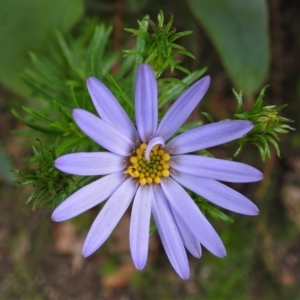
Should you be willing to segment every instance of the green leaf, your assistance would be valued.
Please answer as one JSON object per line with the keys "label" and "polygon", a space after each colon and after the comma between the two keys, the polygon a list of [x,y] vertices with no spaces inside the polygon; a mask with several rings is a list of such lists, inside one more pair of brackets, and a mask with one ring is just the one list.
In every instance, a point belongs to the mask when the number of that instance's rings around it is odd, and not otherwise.
{"label": "green leaf", "polygon": [[169,41],[172,42],[180,38],[181,37],[192,34],[194,32],[190,31],[183,31],[185,32],[180,32],[175,34],[171,37],[170,37]]}
{"label": "green leaf", "polygon": [[83,13],[83,0],[62,0],[58,1],[46,0],[2,0],[0,3],[0,17],[1,21],[0,34],[1,45],[0,50],[0,80],[17,93],[25,96],[29,94],[29,90],[22,81],[19,75],[22,70],[29,65],[28,51],[35,49],[40,49],[42,45],[45,45],[45,40],[47,36],[57,29],[66,32],[80,19]]}
{"label": "green leaf", "polygon": [[213,117],[208,113],[206,112],[201,112],[201,114],[205,116],[212,124],[214,121]]}
{"label": "green leaf", "polygon": [[102,69],[106,69],[102,66],[105,47],[107,46],[108,40],[112,30],[112,25],[105,29],[105,26],[101,25],[102,26],[97,26],[91,43],[89,48],[88,55],[88,60],[91,72],[95,77],[100,78],[102,77]]}
{"label": "green leaf", "polygon": [[64,56],[69,67],[72,71],[74,73],[79,75],[80,77],[80,71],[78,74],[78,70],[80,69],[81,62],[76,52],[76,51],[73,50],[73,45],[69,46],[64,36],[61,32],[57,31],[56,34],[56,38],[62,53]]}
{"label": "green leaf", "polygon": [[[133,13],[140,13],[143,8],[148,4],[149,5],[150,0],[125,0],[122,5],[122,9],[124,9],[126,13],[129,13],[132,17],[133,15]],[[98,1],[100,2],[95,2],[99,5],[101,3],[112,3],[108,5],[112,7],[114,7],[114,2],[108,2],[110,1],[104,2],[106,1]],[[104,6],[108,4],[103,4]]]}
{"label": "green leaf", "polygon": [[214,219],[221,220],[225,221],[226,222],[231,223],[234,221],[224,213],[218,208],[213,206],[213,205],[208,202],[203,198],[199,196],[197,196],[195,200],[196,200],[196,204],[199,208],[205,215],[207,214],[214,218]]}
{"label": "green leaf", "polygon": [[122,89],[117,83],[114,79],[107,71],[103,70],[103,74],[107,80],[111,83],[114,89],[118,94],[121,98],[122,96],[123,101],[128,104],[128,105],[132,110],[134,107],[134,106],[133,102]]}
{"label": "green leaf", "polygon": [[237,111],[236,114],[242,114],[243,112],[243,106],[242,91],[240,91],[239,95],[233,88],[232,90],[234,95],[238,103]]}
{"label": "green leaf", "polygon": [[82,146],[84,142],[85,141],[81,138],[75,137],[71,137],[73,138],[69,138],[60,143],[56,149],[56,152],[57,156],[61,156],[61,155],[69,152],[75,147],[80,146],[78,145]]}
{"label": "green leaf", "polygon": [[250,1],[232,0],[188,0],[192,11],[203,26],[215,46],[226,69],[233,82],[239,90],[242,89],[247,96],[252,96],[260,87],[267,73],[269,63],[268,14],[266,0],[254,0]]}
{"label": "green leaf", "polygon": [[280,157],[280,150],[277,142],[270,136],[266,135],[265,138],[272,144],[273,144],[274,147],[276,151],[277,156]]}
{"label": "green leaf", "polygon": [[236,157],[241,151],[243,147],[243,144],[240,144],[238,148],[234,154],[233,157]]}
{"label": "green leaf", "polygon": [[52,120],[44,115],[33,109],[23,106],[24,107],[22,107],[25,112],[26,112],[34,118],[43,122],[49,123],[53,121]]}
{"label": "green leaf", "polygon": [[187,75],[191,73],[185,68],[176,64],[174,67],[176,68],[174,69],[177,69],[187,74]]}
{"label": "green leaf", "polygon": [[[263,87],[258,97],[257,101],[256,101],[254,106],[253,109],[254,110],[260,109],[263,103],[263,99],[265,95],[265,90],[267,89],[268,85],[267,85]],[[265,108],[268,108],[268,106],[265,106]]]}
{"label": "green leaf", "polygon": [[159,107],[163,106],[165,104],[170,101],[175,100],[188,86],[189,85],[193,83],[203,75],[207,70],[207,68],[203,68],[195,71],[191,73],[182,79],[182,82],[175,84],[172,83],[172,86],[168,86],[166,91],[163,96],[164,97],[159,97],[158,103]]}
{"label": "green leaf", "polygon": [[[136,55],[135,57],[134,66],[134,70],[132,76],[132,93],[134,93],[135,76],[139,65],[142,63],[143,63],[143,57],[140,55]],[[145,41],[142,36],[137,36],[137,39],[135,49],[136,50],[139,52],[144,52],[145,46]],[[149,24],[148,20],[147,20],[149,17],[147,14],[141,22],[139,22],[139,29],[142,33],[143,32],[147,33]]]}
{"label": "green leaf", "polygon": [[1,146],[0,147],[0,174],[3,178],[9,182],[13,182],[14,178],[15,179],[12,173],[12,172],[9,171],[13,169],[11,162],[10,161],[10,160]]}
{"label": "green leaf", "polygon": [[149,234],[150,236],[155,232],[157,228],[155,222],[154,224],[153,219],[150,226],[150,229],[149,232],[150,230]]}
{"label": "green leaf", "polygon": [[30,127],[31,128],[38,131],[45,133],[45,134],[56,135],[56,136],[62,134],[62,132],[61,130],[49,129],[48,128],[37,125],[19,116],[19,115],[16,111],[12,109],[11,111],[13,115],[23,123]]}
{"label": "green leaf", "polygon": [[202,125],[203,125],[203,122],[201,121],[193,121],[195,122],[190,122],[183,125],[179,128],[177,132],[179,133],[183,133],[189,130],[193,129]]}

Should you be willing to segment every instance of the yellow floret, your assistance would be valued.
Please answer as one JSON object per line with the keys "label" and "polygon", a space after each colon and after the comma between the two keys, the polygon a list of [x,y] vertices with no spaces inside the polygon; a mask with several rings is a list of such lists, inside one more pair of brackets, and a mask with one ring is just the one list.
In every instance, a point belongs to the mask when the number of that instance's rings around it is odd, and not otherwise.
{"label": "yellow floret", "polygon": [[164,177],[168,177],[170,174],[169,170],[162,170],[162,174]]}
{"label": "yellow floret", "polygon": [[125,172],[125,174],[130,174],[131,176],[132,172],[132,168],[130,167],[129,166]]}
{"label": "yellow floret", "polygon": [[146,178],[143,178],[139,179],[140,186],[141,185],[145,185],[147,182]]}
{"label": "yellow floret", "polygon": [[133,170],[132,177],[136,178],[139,177],[139,172],[135,170],[134,172]]}
{"label": "yellow floret", "polygon": [[136,151],[137,156],[138,155],[142,155],[143,154],[143,150],[141,148],[137,148]]}
{"label": "yellow floret", "polygon": [[133,164],[138,162],[138,158],[135,156],[131,156],[130,158],[130,162]]}
{"label": "yellow floret", "polygon": [[147,177],[147,183],[150,184],[154,181],[153,180],[151,177]]}
{"label": "yellow floret", "polygon": [[169,161],[170,159],[170,155],[168,153],[164,153],[162,157],[164,159],[162,160]]}
{"label": "yellow floret", "polygon": [[161,178],[157,176],[154,178],[154,182],[158,184],[161,182]]}

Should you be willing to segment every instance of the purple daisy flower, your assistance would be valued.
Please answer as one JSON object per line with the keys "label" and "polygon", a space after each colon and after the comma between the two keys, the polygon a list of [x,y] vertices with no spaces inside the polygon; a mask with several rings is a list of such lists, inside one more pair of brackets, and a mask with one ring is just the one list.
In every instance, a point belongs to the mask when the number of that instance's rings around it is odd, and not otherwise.
{"label": "purple daisy flower", "polygon": [[92,225],[83,246],[82,254],[87,257],[97,250],[109,236],[133,200],[130,227],[130,247],[133,261],[137,269],[142,270],[147,262],[150,220],[152,214],[165,251],[172,265],[181,278],[186,279],[190,276],[186,249],[195,257],[201,257],[201,245],[218,257],[225,257],[226,250],[218,235],[183,187],[195,192],[220,207],[239,213],[249,215],[258,215],[258,209],[249,199],[218,181],[233,182],[254,182],[262,179],[261,172],[250,166],[241,163],[196,155],[193,152],[228,142],[241,137],[254,127],[250,121],[223,121],[198,127],[170,139],[185,121],[200,101],[208,89],[211,78],[207,76],[198,81],[185,91],[170,108],[158,126],[157,83],[154,73],[149,65],[143,64],[138,68],[135,86],[135,106],[136,128],[116,99],[103,83],[91,76],[87,81],[88,90],[100,118],[82,109],[73,109],[74,120],[84,133],[108,151],[93,153],[75,153],[62,156],[55,160],[56,168],[66,173],[80,176],[106,175],[75,192],[56,208],[52,216],[53,221],[63,221],[74,217],[106,200],[107,201]]}

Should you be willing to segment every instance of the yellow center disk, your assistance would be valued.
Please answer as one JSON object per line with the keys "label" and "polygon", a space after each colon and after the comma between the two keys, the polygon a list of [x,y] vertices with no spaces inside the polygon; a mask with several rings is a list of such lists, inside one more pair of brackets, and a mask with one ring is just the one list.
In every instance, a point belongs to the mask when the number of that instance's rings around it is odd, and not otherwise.
{"label": "yellow center disk", "polygon": [[168,162],[170,159],[170,155],[163,150],[159,145],[154,146],[150,154],[150,161],[147,161],[145,157],[145,152],[148,144],[143,143],[135,150],[135,154],[130,157],[129,160],[130,166],[126,169],[125,174],[128,174],[134,178],[138,179],[140,184],[143,185],[154,183],[160,184],[162,177],[167,177],[170,175]]}

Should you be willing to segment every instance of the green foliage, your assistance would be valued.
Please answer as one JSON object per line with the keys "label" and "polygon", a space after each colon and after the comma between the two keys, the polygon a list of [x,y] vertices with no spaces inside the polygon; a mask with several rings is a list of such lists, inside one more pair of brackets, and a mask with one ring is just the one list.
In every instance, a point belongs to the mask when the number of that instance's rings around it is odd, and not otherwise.
{"label": "green foliage", "polygon": [[[57,116],[58,121],[54,118],[47,117],[46,112],[41,113],[36,110],[26,107],[22,107],[25,112],[31,117],[26,119],[19,116],[19,114],[14,110],[12,110],[13,115],[17,118],[22,122],[31,128],[42,133],[51,135],[56,136],[62,135],[63,136],[69,136],[69,135],[78,137],[83,138],[85,137],[79,129],[74,121],[72,116],[69,110],[65,109],[61,104],[54,100],[53,99],[51,108],[53,109],[53,112],[57,112],[58,118]],[[45,126],[41,126],[36,122],[38,121],[45,124]]]}
{"label": "green foliage", "polygon": [[151,236],[157,229],[156,225],[154,221],[153,217],[151,217],[150,230],[148,231],[150,231],[149,235]]}
{"label": "green foliage", "polygon": [[69,31],[82,16],[83,12],[83,2],[80,0],[75,0],[71,1],[67,0],[56,1],[48,0],[25,0],[2,0],[0,3],[0,17],[1,21],[0,34],[1,45],[0,50],[0,81],[10,88],[16,93],[25,96],[29,96],[29,91],[21,80],[19,74],[23,69],[29,65],[28,52],[33,49],[41,49],[48,35],[54,30],[61,30],[63,33]]}
{"label": "green foliage", "polygon": [[267,8],[266,0],[242,1],[238,0],[189,0],[191,11],[201,23],[206,32],[216,48],[225,67],[229,75],[236,86],[244,91],[247,96],[253,95],[260,87],[267,73],[270,58],[269,53],[268,17]]}
{"label": "green foliage", "polygon": [[[150,64],[155,72],[157,77],[160,77],[164,71],[170,68],[172,72],[177,69],[189,75],[189,71],[174,60],[174,55],[183,55],[195,58],[192,54],[183,47],[173,42],[180,38],[193,33],[189,31],[180,32],[176,33],[176,29],[172,26],[174,18],[172,14],[169,21],[165,26],[164,21],[164,15],[161,10],[158,15],[158,26],[151,20],[146,18],[141,22],[139,22],[139,30],[126,28],[125,30],[143,39],[144,43],[143,47],[124,51],[125,55],[137,55],[142,57],[144,62]],[[145,21],[148,21],[154,33],[148,33],[148,28],[145,24]]]}
{"label": "green foliage", "polygon": [[193,193],[192,196],[192,197],[195,201],[196,204],[202,212],[204,214],[208,215],[214,219],[219,220],[221,220],[228,223],[232,223],[234,221],[224,213],[217,207],[216,207],[212,204],[202,197],[198,195]]}
{"label": "green foliage", "polygon": [[[61,32],[56,32],[55,36],[49,46],[48,51],[43,54],[37,54],[31,53],[32,69],[27,68],[23,73],[23,78],[28,85],[32,90],[36,98],[43,101],[46,101],[46,105],[42,105],[42,109],[35,109],[27,107],[22,107],[27,115],[23,118],[16,110],[12,110],[13,115],[33,130],[25,130],[26,135],[38,132],[44,135],[52,136],[56,137],[61,136],[65,137],[58,147],[59,154],[70,150],[76,145],[94,146],[94,143],[81,132],[74,121],[71,112],[72,108],[82,108],[95,113],[95,110],[86,89],[86,78],[91,75],[103,80],[107,80],[107,85],[121,101],[121,106],[130,108],[133,112],[133,107],[132,103],[122,88],[116,84],[116,80],[109,74],[119,55],[118,53],[112,53],[108,50],[109,42],[109,38],[112,28],[100,25],[94,20],[89,20],[81,27],[79,36],[75,38],[70,35],[64,36]],[[124,67],[119,69],[118,76],[128,73],[129,64],[124,64]]]}
{"label": "green foliage", "polygon": [[87,179],[83,180],[74,181],[70,175],[64,174],[55,169],[54,165],[54,161],[57,157],[56,151],[59,139],[58,138],[51,150],[47,151],[43,147],[42,143],[38,140],[40,148],[40,152],[33,146],[34,157],[31,162],[39,165],[34,169],[18,169],[13,171],[21,176],[23,176],[14,182],[25,185],[30,184],[35,187],[35,191],[30,195],[26,202],[26,205],[33,201],[32,212],[40,205],[41,206],[51,205],[54,207],[81,186],[86,183]]}
{"label": "green foliage", "polygon": [[104,79],[103,70],[108,71],[112,68],[118,57],[118,53],[109,53],[106,48],[108,47],[108,41],[112,28],[102,25],[98,25],[96,21],[92,20],[87,22],[84,26],[80,28],[80,34],[76,38],[70,35],[65,36],[60,32],[57,31],[46,52],[38,55],[33,53],[30,54],[32,64],[32,68],[27,68],[23,73],[23,78],[32,90],[35,95],[51,103],[54,99],[63,106],[70,109],[78,107],[93,111],[93,107],[86,90],[86,78],[89,76],[94,76],[100,79]]}
{"label": "green foliage", "polygon": [[200,121],[195,121],[187,123],[182,125],[177,132],[179,134],[183,133],[189,130],[193,129],[202,125],[203,125],[203,122],[199,120]]}
{"label": "green foliage", "polygon": [[254,144],[258,149],[263,160],[265,160],[266,156],[270,157],[270,145],[274,146],[277,154],[280,158],[280,150],[278,144],[280,140],[278,133],[287,133],[294,128],[285,123],[291,123],[293,121],[277,114],[287,105],[282,105],[278,106],[274,105],[267,106],[263,106],[263,99],[267,85],[261,91],[252,109],[245,112],[243,108],[242,91],[238,94],[234,89],[233,92],[238,102],[237,112],[234,116],[235,119],[240,120],[249,120],[254,124],[254,128],[245,136],[236,141],[239,143],[239,147],[234,155],[235,156],[239,154],[245,144]]}
{"label": "green foliage", "polygon": [[214,121],[213,117],[208,113],[206,112],[201,112],[202,115],[211,123],[215,122]]}
{"label": "green foliage", "polygon": [[12,165],[10,160],[9,158],[2,147],[0,145],[0,174],[3,178],[9,182],[12,182],[14,179],[14,177],[10,170],[12,169]]}
{"label": "green foliage", "polygon": [[167,103],[176,100],[176,98],[180,95],[193,83],[206,73],[207,69],[206,66],[205,68],[199,69],[192,72],[191,73],[180,80],[173,78],[167,78],[159,79],[158,81],[158,85],[160,93],[158,101],[158,106],[161,107]]}

